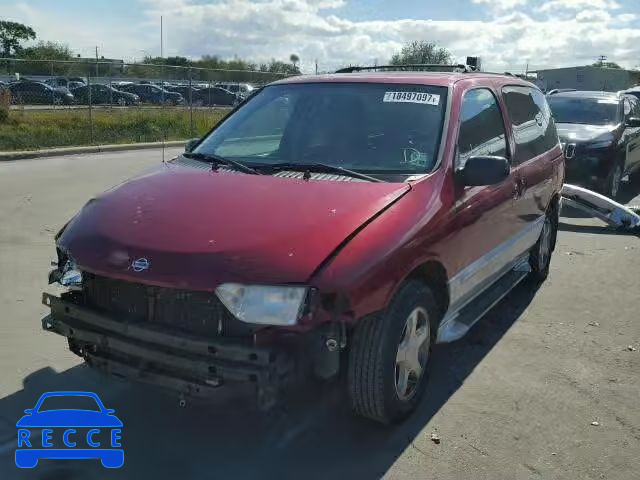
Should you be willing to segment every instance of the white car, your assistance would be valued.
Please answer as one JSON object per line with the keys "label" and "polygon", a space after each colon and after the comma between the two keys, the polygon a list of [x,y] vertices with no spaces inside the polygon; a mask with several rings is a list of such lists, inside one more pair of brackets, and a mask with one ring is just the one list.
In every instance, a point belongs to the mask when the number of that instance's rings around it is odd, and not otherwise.
{"label": "white car", "polygon": [[215,86],[229,91],[240,95],[243,97],[249,96],[252,91],[256,88],[250,84],[246,83],[219,83]]}

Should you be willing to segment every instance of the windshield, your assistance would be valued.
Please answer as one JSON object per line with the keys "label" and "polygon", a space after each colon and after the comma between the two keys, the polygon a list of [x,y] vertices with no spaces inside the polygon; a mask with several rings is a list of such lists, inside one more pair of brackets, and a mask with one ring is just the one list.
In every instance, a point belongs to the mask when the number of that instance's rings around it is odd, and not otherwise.
{"label": "windshield", "polygon": [[556,123],[571,123],[597,125],[604,125],[618,123],[619,119],[619,104],[618,99],[550,96],[547,99]]}
{"label": "windshield", "polygon": [[368,173],[387,173],[412,174],[429,172],[435,167],[442,130],[447,92],[447,88],[420,85],[337,83],[316,84],[287,84],[270,86],[259,92],[244,106],[226,120],[196,148],[195,153],[212,154],[242,161],[249,165],[285,163],[301,164],[322,163]]}

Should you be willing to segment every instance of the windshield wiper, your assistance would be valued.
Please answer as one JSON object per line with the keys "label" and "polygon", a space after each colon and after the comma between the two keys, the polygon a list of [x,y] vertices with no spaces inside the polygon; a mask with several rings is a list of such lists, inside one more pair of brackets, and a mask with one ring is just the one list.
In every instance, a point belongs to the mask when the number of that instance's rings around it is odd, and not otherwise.
{"label": "windshield wiper", "polygon": [[259,165],[262,167],[268,168],[275,171],[286,170],[310,172],[337,173],[347,176],[373,182],[385,182],[382,180],[356,171],[337,166],[328,164],[320,163],[302,164],[304,163],[288,163],[283,163],[267,164]]}
{"label": "windshield wiper", "polygon": [[232,159],[220,156],[215,154],[206,153],[200,153],[186,152],[181,155],[187,158],[191,158],[211,162],[215,166],[222,164],[233,167],[239,170],[249,174],[261,175],[259,172],[248,166],[242,163]]}

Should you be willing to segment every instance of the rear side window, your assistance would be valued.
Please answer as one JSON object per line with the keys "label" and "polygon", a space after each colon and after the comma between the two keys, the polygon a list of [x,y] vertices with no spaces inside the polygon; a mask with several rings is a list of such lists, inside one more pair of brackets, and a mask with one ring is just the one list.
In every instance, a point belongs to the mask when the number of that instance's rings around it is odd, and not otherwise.
{"label": "rear side window", "polygon": [[489,89],[475,89],[465,93],[462,103],[460,129],[458,139],[458,145],[457,168],[462,168],[469,157],[481,155],[507,156],[507,147],[504,123],[501,112],[495,97]]}
{"label": "rear side window", "polygon": [[557,133],[550,109],[543,94],[537,89],[519,86],[507,86],[502,90],[509,116],[512,123],[513,132],[516,145],[513,160],[513,165],[525,162],[554,148],[558,143]]}

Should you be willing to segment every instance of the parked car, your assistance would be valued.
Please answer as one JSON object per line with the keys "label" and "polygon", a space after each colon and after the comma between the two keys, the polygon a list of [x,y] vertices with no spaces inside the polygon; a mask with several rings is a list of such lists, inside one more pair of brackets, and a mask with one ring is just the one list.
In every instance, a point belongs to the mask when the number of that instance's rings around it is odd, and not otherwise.
{"label": "parked car", "polygon": [[628,174],[633,181],[638,180],[640,167],[640,101],[631,95],[602,92],[576,91],[556,94],[548,98],[563,146],[566,159],[567,181],[596,189],[614,200],[619,192],[621,179]]}
{"label": "parked car", "polygon": [[171,86],[167,86],[164,88],[168,91],[178,93],[182,96],[186,104],[202,105],[202,103],[199,92],[199,89],[188,85],[175,85]]}
{"label": "parked car", "polygon": [[75,88],[76,86],[85,85],[86,81],[80,77],[68,77],[53,77],[48,79],[43,82],[55,88],[58,87],[65,87],[69,89]]}
{"label": "parked car", "polygon": [[83,82],[75,81],[69,81],[67,85],[67,87],[70,91],[76,88],[87,85]]}
{"label": "parked car", "polygon": [[433,344],[458,340],[499,300],[524,278],[536,283],[546,279],[556,239],[564,160],[551,114],[543,93],[536,86],[512,76],[452,72],[415,74],[388,72],[296,77],[271,84],[260,90],[201,139],[189,143],[186,153],[91,200],[56,236],[57,266],[48,279],[73,289],[59,297],[44,293],[43,300],[52,313],[43,320],[43,329],[68,337],[69,348],[92,366],[125,377],[145,379],[189,394],[214,395],[220,386],[242,381],[256,384],[259,405],[266,409],[276,403],[278,391],[301,380],[336,377],[343,370],[351,406],[358,414],[386,423],[401,420],[413,411],[424,392]]}
{"label": "parked car", "polygon": [[632,95],[634,96],[640,100],[640,86],[636,86],[621,92],[619,93],[624,94]]}
{"label": "parked car", "polygon": [[142,102],[156,104],[156,105],[165,104],[177,105],[184,102],[183,96],[178,93],[165,90],[155,85],[147,84],[130,84],[128,85],[123,85],[119,87],[121,91],[128,92],[137,95]]}
{"label": "parked car", "polygon": [[42,82],[25,81],[14,82],[9,84],[9,88],[12,96],[12,103],[17,104],[36,104],[65,105],[72,104],[76,101],[74,97],[67,88],[62,87],[54,88]]}
{"label": "parked car", "polygon": [[199,90],[198,93],[199,98],[196,100],[197,104],[207,106],[234,106],[241,102],[243,98],[242,96],[216,86],[217,87],[206,87]]}
{"label": "parked car", "polygon": [[[140,102],[140,98],[136,95],[132,93],[120,91],[107,85],[95,84],[90,85],[91,93],[91,104],[107,104],[125,106],[138,105]],[[89,86],[84,85],[76,88],[72,92],[79,103],[85,104],[89,104]]]}
{"label": "parked car", "polygon": [[547,95],[554,95],[558,93],[570,92],[571,91],[576,91],[576,89],[570,88],[565,88],[561,89],[553,89],[548,92],[547,91]]}
{"label": "parked car", "polygon": [[227,90],[231,92],[239,95],[244,98],[250,95],[255,88],[251,84],[245,83],[234,83],[228,82],[230,83],[219,83],[214,86]]}

